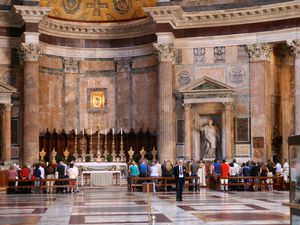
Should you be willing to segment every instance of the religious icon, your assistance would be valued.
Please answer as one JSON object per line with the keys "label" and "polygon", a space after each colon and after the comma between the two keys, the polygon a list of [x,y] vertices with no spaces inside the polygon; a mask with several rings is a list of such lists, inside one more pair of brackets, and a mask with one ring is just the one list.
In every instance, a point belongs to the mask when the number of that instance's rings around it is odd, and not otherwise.
{"label": "religious icon", "polygon": [[97,92],[92,92],[91,95],[91,109],[100,109],[104,108],[105,104],[105,95],[103,91],[95,91]]}
{"label": "religious icon", "polygon": [[63,3],[63,7],[67,13],[72,14],[74,13],[78,10],[80,5],[80,1],[78,0],[64,0]]}
{"label": "religious icon", "polygon": [[129,9],[130,11],[131,5],[131,1],[129,0],[114,0],[114,6],[116,10],[119,14],[124,14],[128,13]]}

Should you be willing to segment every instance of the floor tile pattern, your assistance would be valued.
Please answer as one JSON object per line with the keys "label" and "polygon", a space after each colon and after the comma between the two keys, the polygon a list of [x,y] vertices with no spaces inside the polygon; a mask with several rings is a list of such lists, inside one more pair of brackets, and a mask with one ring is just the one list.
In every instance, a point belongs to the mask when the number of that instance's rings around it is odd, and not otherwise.
{"label": "floor tile pattern", "polygon": [[[139,192],[131,193],[124,187],[109,187],[105,188],[93,188],[81,189],[79,193],[73,194],[20,194],[8,195],[4,192],[0,193],[0,225],[71,225],[120,224],[124,225],[135,224],[148,224],[148,215],[147,194]],[[181,202],[175,202],[176,197],[175,193],[169,192],[165,193],[161,192],[150,194],[151,205],[158,225],[180,224],[201,225],[235,225],[248,224],[263,225],[278,224],[285,225],[289,224],[289,208],[282,206],[282,202],[288,202],[288,192],[220,192],[212,191],[202,188],[200,192],[190,192],[184,193],[184,200]]]}

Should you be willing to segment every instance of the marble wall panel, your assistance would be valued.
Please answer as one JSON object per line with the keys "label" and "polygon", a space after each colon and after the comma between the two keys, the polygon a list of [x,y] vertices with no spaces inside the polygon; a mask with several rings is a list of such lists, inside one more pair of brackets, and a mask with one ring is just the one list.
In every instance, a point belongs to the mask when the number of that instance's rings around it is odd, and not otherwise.
{"label": "marble wall panel", "polygon": [[79,66],[80,68],[80,72],[83,73],[87,71],[108,71],[115,70],[115,66],[113,60],[83,60],[85,61],[81,61]]}
{"label": "marble wall panel", "polygon": [[225,62],[228,64],[235,64],[237,61],[237,46],[226,46],[226,51],[225,58],[226,56]]}
{"label": "marble wall panel", "polygon": [[157,65],[157,60],[155,56],[153,55],[148,55],[150,56],[139,57],[133,58],[132,61],[132,66],[133,70],[135,68],[140,68],[149,67]]}
{"label": "marble wall panel", "polygon": [[67,74],[66,72],[65,76],[64,85],[64,96],[65,94],[64,101],[64,119],[63,117],[64,123],[64,127],[67,132],[77,127],[77,109],[78,103],[77,99],[78,99],[77,93],[78,78],[78,74]]}
{"label": "marble wall panel", "polygon": [[225,67],[223,66],[218,67],[214,66],[215,67],[211,66],[213,67],[196,67],[195,70],[195,80],[200,79],[202,77],[206,76],[219,81],[224,82],[225,82]]}
{"label": "marble wall panel", "polygon": [[213,64],[214,62],[214,48],[210,48],[212,47],[208,48],[205,48],[205,63],[208,64]]}
{"label": "marble wall panel", "polygon": [[41,67],[44,67],[54,69],[62,69],[63,65],[62,63],[62,59],[59,57],[51,57],[43,55],[40,59],[39,62]]}
{"label": "marble wall panel", "polygon": [[3,65],[10,65],[11,63],[11,49],[9,48],[0,48],[0,64]]}
{"label": "marble wall panel", "polygon": [[133,109],[135,123],[133,128],[137,129],[142,128],[144,131],[148,129],[153,132],[153,131],[157,131],[158,105],[158,92],[157,85],[158,87],[157,78],[157,73],[153,72],[152,73],[146,74],[133,75],[132,79],[133,83],[132,82],[133,94]]}
{"label": "marble wall panel", "polygon": [[39,93],[40,99],[39,97],[40,105],[40,121],[39,125],[42,132],[47,128],[51,130],[55,129],[60,130],[62,129],[62,76],[56,76],[50,75],[46,73],[40,73],[39,80]]}
{"label": "marble wall panel", "polygon": [[194,64],[194,57],[193,48],[185,48],[187,49],[182,49],[182,64]]}

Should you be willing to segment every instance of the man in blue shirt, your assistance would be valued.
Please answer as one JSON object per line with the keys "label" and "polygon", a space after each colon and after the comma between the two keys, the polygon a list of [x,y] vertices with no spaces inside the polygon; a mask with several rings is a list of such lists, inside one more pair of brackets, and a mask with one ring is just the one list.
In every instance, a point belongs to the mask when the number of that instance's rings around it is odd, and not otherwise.
{"label": "man in blue shirt", "polygon": [[147,175],[147,166],[144,160],[139,166],[140,175],[138,176],[142,177],[146,177]]}

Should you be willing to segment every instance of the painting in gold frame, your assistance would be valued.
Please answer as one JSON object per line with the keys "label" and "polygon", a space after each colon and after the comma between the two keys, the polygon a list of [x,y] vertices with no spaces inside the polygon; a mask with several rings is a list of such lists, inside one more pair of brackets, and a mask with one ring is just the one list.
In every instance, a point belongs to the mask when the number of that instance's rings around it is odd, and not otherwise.
{"label": "painting in gold frame", "polygon": [[91,92],[90,96],[91,108],[92,110],[99,109],[103,109],[105,107],[105,103],[106,99],[105,100],[105,95],[104,91],[93,91],[95,92]]}

